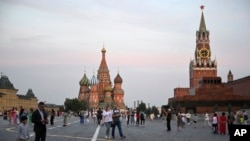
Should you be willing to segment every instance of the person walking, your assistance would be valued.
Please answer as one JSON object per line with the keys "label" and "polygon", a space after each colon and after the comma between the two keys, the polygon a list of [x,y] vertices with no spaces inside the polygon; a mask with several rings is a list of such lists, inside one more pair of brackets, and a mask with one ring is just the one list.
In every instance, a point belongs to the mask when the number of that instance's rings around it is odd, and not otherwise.
{"label": "person walking", "polygon": [[110,130],[111,124],[113,121],[112,116],[112,112],[110,108],[109,104],[108,104],[105,109],[102,113],[102,125],[105,125],[106,129],[106,132],[105,139],[110,139]]}
{"label": "person walking", "polygon": [[139,126],[140,118],[140,113],[139,109],[136,113],[136,125]]}
{"label": "person walking", "polygon": [[112,117],[113,117],[114,126],[112,128],[112,138],[115,139],[115,129],[117,125],[119,133],[119,134],[122,140],[123,139],[127,137],[125,136],[124,136],[122,131],[120,119],[121,115],[120,111],[117,107],[117,105],[114,105],[113,113]]}
{"label": "person walking", "polygon": [[213,117],[212,118],[212,124],[214,132],[213,130],[214,135],[215,134],[218,134],[218,120],[217,113],[214,113]]}
{"label": "person walking", "polygon": [[67,126],[67,120],[68,114],[69,113],[65,112],[63,114],[63,125],[64,127]]}
{"label": "person walking", "polygon": [[169,109],[166,111],[165,112],[167,116],[166,121],[167,119],[167,131],[171,131],[171,117],[172,119],[171,109]]}
{"label": "person walking", "polygon": [[21,116],[26,116],[24,108],[23,109],[21,105],[20,107],[20,111],[18,115],[18,118],[21,123]]}
{"label": "person walking", "polygon": [[48,124],[47,114],[45,110],[44,109],[45,105],[44,102],[39,102],[38,107],[38,109],[33,112],[32,117],[32,121],[34,124],[35,140],[36,141],[45,141],[46,137],[46,124]]}
{"label": "person walking", "polygon": [[207,123],[209,127],[210,125],[211,127],[211,124],[209,120],[210,120],[209,115],[206,111],[204,119],[205,121],[204,125],[206,126]]}
{"label": "person walking", "polygon": [[231,128],[234,123],[235,119],[235,117],[234,112],[230,111],[228,115],[228,120],[227,121],[228,127],[228,131],[229,135],[232,134],[232,129]]}
{"label": "person walking", "polygon": [[141,125],[144,126],[145,124],[145,116],[143,112],[141,112],[140,117],[141,121]]}
{"label": "person walking", "polygon": [[243,114],[244,124],[247,125],[248,117],[248,115],[246,111],[244,110],[243,109]]}
{"label": "person walking", "polygon": [[21,116],[20,119],[20,124],[18,126],[17,135],[16,139],[18,140],[16,141],[27,141],[29,138],[30,137],[27,123],[27,118],[28,120],[27,116]]}
{"label": "person walking", "polygon": [[191,115],[188,111],[185,116],[187,120],[187,125],[191,125],[190,124]]}
{"label": "person walking", "polygon": [[96,123],[97,117],[97,112],[95,111],[92,112],[93,123],[96,124],[97,122]]}
{"label": "person walking", "polygon": [[193,120],[194,124],[194,128],[196,128],[196,123],[198,122],[198,118],[196,113],[194,113]]}
{"label": "person walking", "polygon": [[7,111],[9,112],[7,113],[9,125],[11,125],[12,119],[12,110],[11,109]]}
{"label": "person walking", "polygon": [[28,123],[31,124],[32,124],[32,120],[33,108],[30,108],[30,110],[28,114]]}
{"label": "person walking", "polygon": [[18,112],[16,108],[14,107],[13,107],[11,112],[12,118],[12,123],[13,125],[17,125]]}
{"label": "person walking", "polygon": [[98,125],[100,125],[102,118],[102,114],[103,112],[99,106],[99,109],[97,111],[97,119]]}
{"label": "person walking", "polygon": [[176,115],[177,121],[177,131],[180,131],[180,127],[182,123],[181,124],[182,120],[181,117],[182,119],[180,111],[177,115]]}
{"label": "person walking", "polygon": [[53,108],[51,111],[50,119],[50,123],[52,127],[54,124],[55,112]]}
{"label": "person walking", "polygon": [[80,121],[81,124],[85,123],[84,122],[84,111],[82,109],[79,113]]}
{"label": "person walking", "polygon": [[129,126],[130,118],[131,114],[132,114],[130,109],[128,107],[127,115],[126,116],[127,122],[127,126]]}
{"label": "person walking", "polygon": [[135,113],[136,112],[132,111],[131,116],[131,125],[134,125],[135,123]]}

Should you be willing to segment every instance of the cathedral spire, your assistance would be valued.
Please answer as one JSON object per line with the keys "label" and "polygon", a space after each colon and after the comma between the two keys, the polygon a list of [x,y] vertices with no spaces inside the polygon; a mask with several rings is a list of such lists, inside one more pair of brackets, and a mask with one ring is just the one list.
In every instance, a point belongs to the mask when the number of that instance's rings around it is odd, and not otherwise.
{"label": "cathedral spire", "polygon": [[199,31],[200,33],[205,32],[206,32],[206,27],[205,20],[203,12],[203,10],[205,6],[201,5],[200,7],[202,11],[202,13],[200,23]]}
{"label": "cathedral spire", "polygon": [[102,54],[102,58],[101,63],[99,67],[97,76],[98,80],[102,83],[102,82],[105,83],[109,84],[110,82],[110,77],[108,67],[106,61],[105,55],[106,51],[106,50],[103,46],[102,52],[101,50]]}
{"label": "cathedral spire", "polygon": [[106,50],[103,46],[102,53],[102,58],[101,63],[99,69],[107,69],[108,68],[107,65],[105,56]]}

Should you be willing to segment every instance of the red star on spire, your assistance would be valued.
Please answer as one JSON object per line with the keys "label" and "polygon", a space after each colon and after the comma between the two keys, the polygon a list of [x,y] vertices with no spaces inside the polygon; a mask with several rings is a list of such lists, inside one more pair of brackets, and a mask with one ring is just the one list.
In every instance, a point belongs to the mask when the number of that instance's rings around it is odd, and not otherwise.
{"label": "red star on spire", "polygon": [[205,6],[203,5],[200,6],[201,10],[203,10]]}

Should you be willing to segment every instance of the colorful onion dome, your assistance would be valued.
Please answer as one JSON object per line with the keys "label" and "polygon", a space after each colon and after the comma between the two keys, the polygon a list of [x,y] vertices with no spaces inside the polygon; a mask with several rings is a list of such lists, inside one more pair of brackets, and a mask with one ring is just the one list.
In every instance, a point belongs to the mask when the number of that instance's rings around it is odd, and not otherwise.
{"label": "colorful onion dome", "polygon": [[90,85],[97,85],[98,83],[98,81],[96,77],[94,76],[96,75],[93,75],[90,81]]}
{"label": "colorful onion dome", "polygon": [[122,83],[123,81],[120,75],[118,74],[120,73],[118,73],[114,80],[114,83]]}
{"label": "colorful onion dome", "polygon": [[80,83],[79,81],[80,86],[88,86],[89,85],[89,81],[86,75],[86,73],[84,73],[84,75],[80,81]]}

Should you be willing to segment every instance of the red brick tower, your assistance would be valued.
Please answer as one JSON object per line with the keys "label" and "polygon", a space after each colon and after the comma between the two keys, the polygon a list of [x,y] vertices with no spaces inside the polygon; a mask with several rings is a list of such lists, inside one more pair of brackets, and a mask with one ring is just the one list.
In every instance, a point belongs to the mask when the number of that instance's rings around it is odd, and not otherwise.
{"label": "red brick tower", "polygon": [[125,108],[124,99],[124,90],[122,88],[122,83],[123,81],[120,75],[118,74],[120,73],[118,73],[114,80],[114,85],[115,83],[114,87],[113,94],[114,103],[120,108]]}
{"label": "red brick tower", "polygon": [[229,82],[233,81],[233,75],[230,69],[229,72],[227,76],[227,82]]}
{"label": "red brick tower", "polygon": [[203,11],[204,6],[201,6],[202,12],[201,17],[199,30],[196,33],[196,45],[195,54],[194,52],[195,57],[194,59],[190,61],[190,67],[189,71],[190,77],[190,89],[189,94],[194,95],[195,93],[195,88],[198,86],[199,80],[203,78],[204,77],[217,77],[217,63],[216,59],[212,60],[211,59],[211,52],[209,35],[210,35],[209,31],[206,28],[205,20],[204,16]]}
{"label": "red brick tower", "polygon": [[105,95],[104,99],[104,103],[107,104],[112,105],[113,104],[112,93],[113,88],[109,85],[107,85],[104,89]]}
{"label": "red brick tower", "polygon": [[89,99],[89,106],[90,108],[94,108],[98,107],[99,103],[98,88],[98,81],[95,76],[96,75],[93,75],[91,80],[90,81],[90,86],[91,90],[90,88]]}
{"label": "red brick tower", "polygon": [[89,87],[89,81],[86,75],[86,73],[84,70],[84,75],[80,81],[79,83],[80,87],[78,99],[81,100],[88,101],[89,99],[89,90],[90,92]]}
{"label": "red brick tower", "polygon": [[105,56],[106,50],[103,46],[102,53],[102,57],[101,64],[100,64],[97,76],[97,78],[99,82],[98,86],[99,100],[103,102],[105,97],[105,95],[104,91],[106,86],[111,85],[112,88],[112,84],[111,84],[109,71],[106,61]]}

